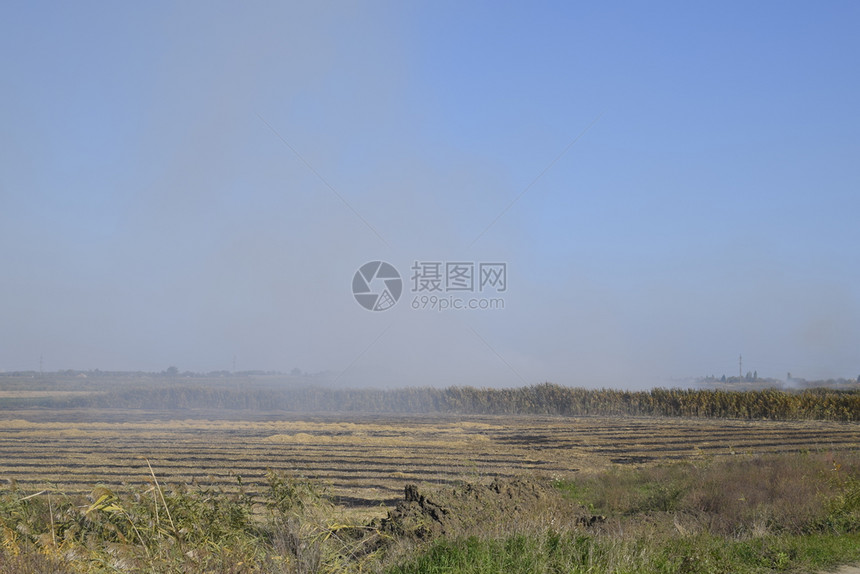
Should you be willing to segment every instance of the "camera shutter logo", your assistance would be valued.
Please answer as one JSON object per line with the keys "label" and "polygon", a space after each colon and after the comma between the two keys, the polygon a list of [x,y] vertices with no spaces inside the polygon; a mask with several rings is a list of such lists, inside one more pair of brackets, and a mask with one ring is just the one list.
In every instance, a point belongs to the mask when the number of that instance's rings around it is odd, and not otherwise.
{"label": "camera shutter logo", "polygon": [[402,280],[398,272],[391,264],[380,261],[373,261],[362,265],[353,277],[352,290],[356,301],[363,307],[371,311],[384,311],[394,306],[402,294]]}

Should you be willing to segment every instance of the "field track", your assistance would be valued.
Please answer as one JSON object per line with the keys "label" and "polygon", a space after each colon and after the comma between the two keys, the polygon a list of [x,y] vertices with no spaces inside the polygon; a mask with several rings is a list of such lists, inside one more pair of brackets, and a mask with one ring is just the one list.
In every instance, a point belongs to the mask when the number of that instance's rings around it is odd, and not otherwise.
{"label": "field track", "polygon": [[237,475],[252,492],[264,487],[267,469],[291,472],[321,481],[346,504],[370,510],[394,503],[406,482],[446,483],[458,480],[533,473],[562,478],[577,472],[591,472],[616,464],[651,464],[669,460],[782,452],[855,450],[860,446],[860,425],[848,423],[625,418],[617,417],[393,416],[249,414],[245,420],[218,419],[214,413],[99,411],[30,411],[4,412],[0,425],[0,488],[8,488],[14,479],[22,490],[35,491],[50,488],[66,493],[90,491],[97,483],[120,489],[123,484],[144,484],[150,479],[147,458],[163,485],[195,484],[230,489],[237,488]]}

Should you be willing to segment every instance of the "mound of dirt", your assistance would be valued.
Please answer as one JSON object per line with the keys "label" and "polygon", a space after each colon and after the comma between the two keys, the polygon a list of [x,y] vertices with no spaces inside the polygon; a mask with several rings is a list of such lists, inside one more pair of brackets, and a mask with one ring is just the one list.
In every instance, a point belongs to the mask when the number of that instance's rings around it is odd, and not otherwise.
{"label": "mound of dirt", "polygon": [[417,486],[410,484],[405,487],[403,500],[399,501],[394,509],[389,512],[387,517],[372,525],[380,531],[393,536],[425,540],[441,536],[466,535],[482,526],[485,530],[487,524],[503,525],[529,517],[546,515],[549,508],[557,505],[560,499],[552,488],[533,481],[522,479],[497,479],[488,485],[466,483],[447,490],[435,490],[429,493],[421,493]]}

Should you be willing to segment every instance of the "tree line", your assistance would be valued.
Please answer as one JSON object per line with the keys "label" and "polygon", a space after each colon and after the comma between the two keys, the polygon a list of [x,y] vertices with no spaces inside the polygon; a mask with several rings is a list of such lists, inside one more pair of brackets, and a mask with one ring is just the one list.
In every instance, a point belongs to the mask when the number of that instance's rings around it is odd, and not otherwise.
{"label": "tree line", "polygon": [[[809,389],[801,391],[765,390],[703,390],[659,388],[643,391],[573,388],[549,383],[517,388],[483,388],[456,386],[446,388],[414,387],[385,390],[369,389],[337,389],[314,387],[279,389],[234,389],[193,386],[128,387],[105,392],[65,398],[40,399],[30,406],[65,408],[97,408],[163,410],[186,409],[220,409],[262,411],[432,414],[543,415],[577,416],[598,415],[660,416],[749,419],[860,421],[860,390]],[[20,401],[14,401],[17,408],[24,406]]]}

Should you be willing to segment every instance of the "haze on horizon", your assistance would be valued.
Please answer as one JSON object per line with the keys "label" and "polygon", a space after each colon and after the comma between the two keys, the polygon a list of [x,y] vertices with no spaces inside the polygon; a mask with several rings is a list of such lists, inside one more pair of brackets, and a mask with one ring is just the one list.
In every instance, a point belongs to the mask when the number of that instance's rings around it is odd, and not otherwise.
{"label": "haze on horizon", "polygon": [[[860,113],[860,5],[854,2],[600,3],[333,2],[303,3],[7,3],[0,10],[0,370],[68,369],[213,371],[238,369],[332,371],[344,385],[516,385],[550,381],[564,385],[649,387],[680,377],[736,374],[738,355],[762,377],[853,378],[860,374]],[[415,262],[506,263],[504,310],[415,311],[411,268]],[[393,264],[403,278],[402,298],[388,311],[367,311],[353,298],[353,275],[367,261]]]}

